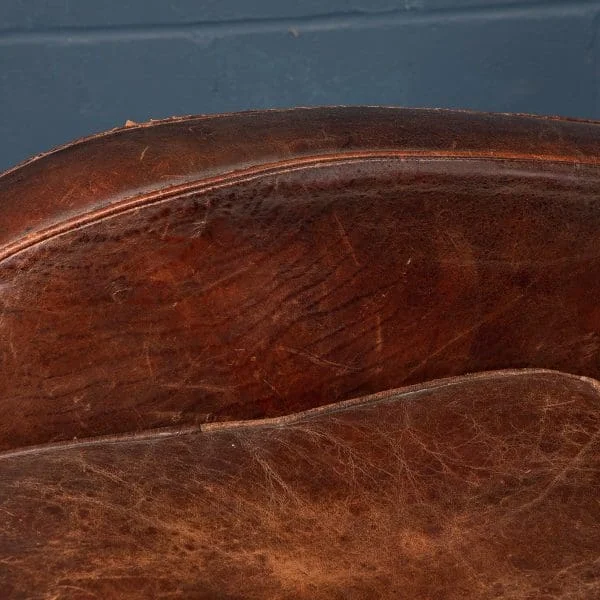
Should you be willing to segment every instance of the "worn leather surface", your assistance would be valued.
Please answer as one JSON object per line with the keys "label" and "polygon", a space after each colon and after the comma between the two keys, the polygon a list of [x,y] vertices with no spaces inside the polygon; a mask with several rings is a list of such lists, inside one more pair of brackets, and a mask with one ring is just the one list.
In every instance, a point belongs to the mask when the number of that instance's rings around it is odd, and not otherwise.
{"label": "worn leather surface", "polygon": [[597,492],[600,485],[600,401],[597,382],[548,371],[516,371],[445,380],[270,420],[206,425],[193,432],[120,440],[73,443],[0,456],[0,591],[6,598],[252,598],[587,599],[600,597],[600,508]]}
{"label": "worn leather surface", "polygon": [[293,110],[182,118],[125,128],[80,141],[33,159],[0,177],[0,598],[375,598],[595,598],[599,597],[598,403],[596,378],[600,378],[600,292],[599,127],[597,123],[525,116],[362,107]]}
{"label": "worn leather surface", "polygon": [[439,377],[497,368],[542,367],[596,377],[600,375],[600,249],[595,124],[525,117],[390,109],[321,109],[185,119],[122,130],[69,146],[0,177],[4,248],[0,265],[0,405],[11,418],[0,421],[0,448],[208,421],[274,416]]}

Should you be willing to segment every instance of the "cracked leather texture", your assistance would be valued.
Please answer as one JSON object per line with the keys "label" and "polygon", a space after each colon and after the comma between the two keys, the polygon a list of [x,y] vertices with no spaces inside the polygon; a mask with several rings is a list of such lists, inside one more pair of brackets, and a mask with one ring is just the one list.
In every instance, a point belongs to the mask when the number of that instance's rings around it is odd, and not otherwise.
{"label": "cracked leather texture", "polygon": [[591,122],[514,115],[361,107],[290,110],[175,119],[133,126],[79,141],[36,158],[0,176],[0,597],[9,599],[108,598],[459,598],[594,599],[600,595],[600,525],[598,443],[600,352],[600,212],[598,208],[598,125]]}
{"label": "cracked leather texture", "polygon": [[595,598],[600,592],[598,487],[600,483],[600,415],[597,383],[553,372],[519,371],[493,373],[438,382],[272,420],[214,424],[186,434],[116,441],[96,441],[5,455],[0,461],[0,507],[3,517],[0,575],[4,597],[25,598],[169,597],[200,598]]}

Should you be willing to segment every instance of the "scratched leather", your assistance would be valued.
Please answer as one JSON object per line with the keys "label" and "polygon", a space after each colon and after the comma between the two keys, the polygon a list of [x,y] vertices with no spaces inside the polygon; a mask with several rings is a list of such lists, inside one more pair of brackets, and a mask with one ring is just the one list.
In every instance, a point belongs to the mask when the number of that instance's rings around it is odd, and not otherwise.
{"label": "scratched leather", "polygon": [[171,119],[107,132],[36,157],[0,177],[0,599],[177,598],[227,598],[594,599],[600,597],[599,410],[600,346],[599,125],[593,122],[514,115],[361,107],[306,109]]}
{"label": "scratched leather", "polygon": [[405,109],[378,107],[319,107],[177,118],[150,122],[107,132],[67,145],[40,158],[36,157],[4,175],[0,182],[5,227],[0,232],[0,244],[12,243],[14,235],[27,237],[70,216],[88,213],[98,207],[114,204],[126,199],[200,181],[266,165],[276,168],[284,162],[310,161],[371,153],[456,157],[523,158],[583,165],[598,165],[598,124],[594,122],[519,115],[473,113],[449,110]]}
{"label": "scratched leather", "polygon": [[[209,421],[276,416],[434,378],[500,368],[543,367],[600,378],[600,251],[597,168],[589,147],[597,125],[556,120],[391,110],[364,112],[356,139],[361,149],[349,158],[341,146],[314,165],[292,160],[288,137],[293,134],[296,148],[305,139],[297,130],[309,114],[315,115],[316,133],[307,127],[306,139],[333,137],[338,144],[346,113],[296,112],[241,116],[202,121],[219,138],[220,127],[256,128],[277,117],[281,124],[268,137],[269,148],[279,148],[285,161],[253,174],[237,175],[235,169],[210,185],[201,176],[190,189],[151,194],[137,189],[135,200],[113,200],[115,186],[133,185],[131,178],[154,176],[156,182],[174,185],[180,167],[199,160],[198,151],[176,149],[191,142],[185,121],[126,130],[70,146],[0,177],[3,231],[13,239],[0,262],[0,406],[11,417],[0,422],[0,448]],[[30,211],[54,211],[54,229],[42,229]],[[10,215],[19,208],[35,230],[28,238]],[[173,157],[144,170],[145,160],[172,149]],[[225,164],[226,150],[208,145],[205,154]],[[388,147],[394,142],[398,156],[373,155],[369,149]],[[424,132],[418,156],[411,154],[419,128]],[[255,132],[247,141],[258,144],[257,161],[263,160]],[[511,140],[521,143],[508,153]],[[231,152],[242,152],[231,140]]]}
{"label": "scratched leather", "polygon": [[597,381],[548,371],[509,371],[438,381],[271,420],[210,424],[188,433],[104,441],[75,442],[0,454],[0,595],[4,598],[48,599],[53,598],[244,598],[593,599],[600,596],[600,503],[600,401]]}

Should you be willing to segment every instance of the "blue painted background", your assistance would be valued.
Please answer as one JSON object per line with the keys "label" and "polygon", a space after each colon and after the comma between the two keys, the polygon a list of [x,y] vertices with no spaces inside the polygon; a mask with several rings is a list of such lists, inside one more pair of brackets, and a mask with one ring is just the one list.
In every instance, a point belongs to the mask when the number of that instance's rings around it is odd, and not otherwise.
{"label": "blue painted background", "polygon": [[0,0],[0,170],[68,140],[122,124],[128,119],[139,121],[181,114],[211,113],[254,108],[333,104],[374,104],[463,108],[600,118],[598,94],[598,36],[600,1],[575,0],[174,0]]}

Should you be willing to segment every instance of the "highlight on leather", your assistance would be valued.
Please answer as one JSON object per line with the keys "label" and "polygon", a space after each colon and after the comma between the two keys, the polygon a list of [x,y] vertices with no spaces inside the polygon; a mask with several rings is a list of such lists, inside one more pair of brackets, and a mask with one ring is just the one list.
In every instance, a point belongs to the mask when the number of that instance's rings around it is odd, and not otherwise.
{"label": "highlight on leather", "polygon": [[0,598],[596,598],[600,596],[599,411],[600,341],[599,124],[584,121],[449,111],[337,107],[178,118],[119,129],[71,144],[33,159],[0,176],[0,500]]}

